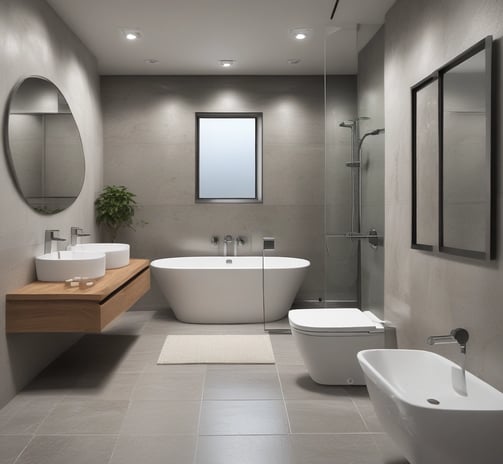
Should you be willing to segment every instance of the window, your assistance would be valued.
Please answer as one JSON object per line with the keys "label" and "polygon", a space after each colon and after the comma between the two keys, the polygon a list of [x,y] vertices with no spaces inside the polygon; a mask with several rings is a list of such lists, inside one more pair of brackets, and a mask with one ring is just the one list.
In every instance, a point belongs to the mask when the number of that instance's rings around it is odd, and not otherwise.
{"label": "window", "polygon": [[196,113],[196,128],[197,132],[196,147],[197,165],[196,202],[262,202],[261,175],[262,153],[262,113]]}

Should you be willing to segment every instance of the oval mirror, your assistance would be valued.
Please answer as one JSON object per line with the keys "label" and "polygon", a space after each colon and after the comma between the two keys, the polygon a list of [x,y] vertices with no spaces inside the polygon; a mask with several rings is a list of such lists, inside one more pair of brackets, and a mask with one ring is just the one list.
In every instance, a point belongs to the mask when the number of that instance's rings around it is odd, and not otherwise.
{"label": "oval mirror", "polygon": [[69,107],[63,95],[55,85],[46,79],[38,77],[28,77],[17,84],[11,93],[8,110],[7,126],[4,140],[9,167],[17,189],[27,204],[34,210],[42,214],[55,214],[69,207],[79,195],[83,184],[85,173],[85,160],[79,130]]}

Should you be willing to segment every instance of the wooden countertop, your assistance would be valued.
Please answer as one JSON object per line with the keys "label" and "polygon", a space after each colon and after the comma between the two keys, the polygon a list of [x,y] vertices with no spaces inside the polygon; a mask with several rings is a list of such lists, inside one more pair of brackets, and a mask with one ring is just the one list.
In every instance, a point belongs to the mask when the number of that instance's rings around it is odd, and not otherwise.
{"label": "wooden countertop", "polygon": [[143,259],[131,259],[129,265],[121,268],[107,270],[105,276],[95,280],[95,284],[87,289],[81,289],[78,287],[65,287],[64,282],[47,282],[35,281],[12,292],[6,295],[6,301],[31,300],[71,300],[102,301],[126,282],[149,267],[149,260]]}
{"label": "wooden countertop", "polygon": [[97,280],[93,286],[82,290],[78,287],[65,287],[64,282],[34,282],[6,295],[6,333],[47,333],[62,332],[101,333],[109,323],[132,306],[137,301],[150,289],[150,278],[149,261],[145,259],[131,259],[129,265],[122,268],[107,270],[105,276]]}

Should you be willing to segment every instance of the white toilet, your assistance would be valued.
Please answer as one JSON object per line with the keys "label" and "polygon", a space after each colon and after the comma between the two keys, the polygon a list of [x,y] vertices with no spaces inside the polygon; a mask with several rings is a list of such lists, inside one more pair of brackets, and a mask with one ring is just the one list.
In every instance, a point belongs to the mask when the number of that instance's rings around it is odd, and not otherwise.
{"label": "white toilet", "polygon": [[289,311],[289,321],[294,339],[303,359],[309,374],[316,383],[327,385],[365,385],[364,375],[357,361],[357,353],[362,350],[380,348],[384,348],[384,328],[377,317],[369,311],[363,312],[356,308],[324,308],[322,309],[297,309]]}

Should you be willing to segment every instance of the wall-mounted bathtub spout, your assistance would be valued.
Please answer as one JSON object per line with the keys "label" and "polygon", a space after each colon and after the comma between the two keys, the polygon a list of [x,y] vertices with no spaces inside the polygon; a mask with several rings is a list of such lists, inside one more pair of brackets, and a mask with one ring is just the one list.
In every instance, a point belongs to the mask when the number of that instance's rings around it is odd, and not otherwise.
{"label": "wall-mounted bathtub spout", "polygon": [[228,245],[233,243],[233,237],[230,235],[225,235],[223,241],[224,244],[223,253],[224,256],[227,256],[228,250]]}
{"label": "wall-mounted bathtub spout", "polygon": [[451,330],[450,335],[431,336],[427,338],[427,342],[429,345],[442,344],[458,343],[460,345],[461,353],[466,354],[466,346],[469,338],[469,334],[467,330],[462,328],[458,328]]}

